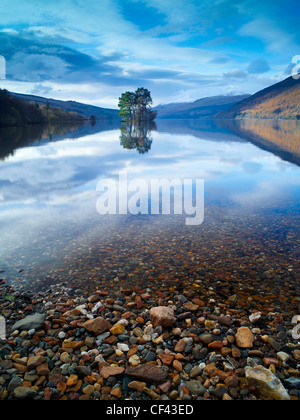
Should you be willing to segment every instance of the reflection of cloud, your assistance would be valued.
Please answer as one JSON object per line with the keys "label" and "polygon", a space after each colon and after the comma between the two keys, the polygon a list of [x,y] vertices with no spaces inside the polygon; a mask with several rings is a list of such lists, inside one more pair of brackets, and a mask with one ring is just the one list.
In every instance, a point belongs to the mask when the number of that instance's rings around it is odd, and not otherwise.
{"label": "reflection of cloud", "polygon": [[262,169],[263,168],[262,164],[255,162],[244,162],[242,166],[245,172],[251,174],[255,174],[259,173]]}
{"label": "reflection of cloud", "polygon": [[[66,140],[49,143],[36,147],[28,147],[17,150],[14,156],[0,164],[0,186],[3,199],[0,203],[0,208],[9,205],[13,207],[31,203],[35,205],[55,206],[70,205],[76,202],[81,203],[85,200],[89,203],[93,202],[97,181],[101,178],[115,178],[121,170],[127,170],[129,176],[147,179],[156,178],[179,179],[205,179],[215,189],[226,188],[238,203],[256,202],[270,194],[275,197],[277,189],[269,187],[268,181],[261,181],[270,178],[277,185],[279,159],[267,152],[262,151],[250,143],[224,142],[202,139],[189,134],[173,134],[162,132],[152,132],[153,146],[147,155],[141,156],[130,150],[123,150],[119,141],[119,129],[86,136],[75,141]],[[237,193],[243,184],[251,186],[251,192]],[[265,192],[269,188],[269,193]]]}
{"label": "reflection of cloud", "polygon": [[273,177],[271,174],[271,179],[261,180],[257,183],[251,186],[251,190],[240,192],[233,192],[232,196],[232,200],[238,204],[244,207],[258,207],[256,206],[270,207],[279,202],[282,207],[290,198],[290,188],[295,187],[300,187],[300,181],[295,177],[290,177],[288,184],[286,179],[282,179],[281,174],[276,174],[275,177],[273,173]]}

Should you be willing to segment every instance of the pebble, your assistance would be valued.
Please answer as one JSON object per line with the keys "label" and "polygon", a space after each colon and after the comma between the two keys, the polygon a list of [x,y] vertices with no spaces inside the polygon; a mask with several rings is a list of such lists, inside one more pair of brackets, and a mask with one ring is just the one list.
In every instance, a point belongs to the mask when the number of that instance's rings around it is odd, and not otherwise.
{"label": "pebble", "polygon": [[[186,287],[178,294],[174,285],[157,294],[137,288],[135,292],[128,289],[124,293],[117,289],[116,295],[104,294],[97,289],[86,294],[64,289],[62,285],[45,294],[44,301],[41,293],[31,299],[38,302],[32,307],[40,316],[40,328],[21,328],[13,331],[13,327],[23,320],[18,301],[22,302],[22,294],[12,302],[8,323],[8,341],[0,348],[0,399],[113,399],[183,400],[200,399],[224,400],[253,399],[298,399],[300,395],[300,372],[297,367],[300,360],[300,346],[287,331],[293,326],[277,313],[268,310],[260,311],[260,317],[256,320],[245,310],[240,296],[235,302],[219,299],[211,285],[208,289]],[[7,306],[0,296],[0,305]],[[141,301],[143,305],[131,305]],[[251,313],[258,318],[258,312]]]}

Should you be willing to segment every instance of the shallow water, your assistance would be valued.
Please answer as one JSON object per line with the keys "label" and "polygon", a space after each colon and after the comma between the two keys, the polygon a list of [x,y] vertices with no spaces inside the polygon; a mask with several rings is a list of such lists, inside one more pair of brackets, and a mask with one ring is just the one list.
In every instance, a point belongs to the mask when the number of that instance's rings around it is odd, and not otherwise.
{"label": "shallow water", "polygon": [[[157,120],[155,125],[144,127],[130,127],[111,122],[73,126],[0,130],[0,243],[0,278],[11,284],[29,286],[35,289],[45,288],[62,281],[69,286],[90,289],[124,285],[160,287],[164,284],[183,284],[200,280],[215,287],[222,294],[238,293],[247,300],[249,296],[261,295],[271,303],[292,312],[297,310],[299,303],[299,268],[300,124],[294,121],[274,122],[229,122],[170,120]],[[204,179],[204,222],[197,226],[187,226],[185,214],[104,215],[98,214],[96,207],[100,193],[96,189],[99,182],[109,179],[118,182],[120,172],[127,173],[128,181],[139,179],[150,183],[152,179],[185,180]]]}

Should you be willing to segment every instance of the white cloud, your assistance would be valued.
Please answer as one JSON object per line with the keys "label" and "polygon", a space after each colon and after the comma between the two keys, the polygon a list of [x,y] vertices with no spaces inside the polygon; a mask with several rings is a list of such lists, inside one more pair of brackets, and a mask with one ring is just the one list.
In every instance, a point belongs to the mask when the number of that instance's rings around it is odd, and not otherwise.
{"label": "white cloud", "polygon": [[242,26],[238,32],[241,36],[254,37],[264,42],[267,49],[272,52],[281,53],[285,53],[290,52],[298,50],[293,37],[290,32],[289,34],[281,29],[271,21],[266,18],[258,18]]}

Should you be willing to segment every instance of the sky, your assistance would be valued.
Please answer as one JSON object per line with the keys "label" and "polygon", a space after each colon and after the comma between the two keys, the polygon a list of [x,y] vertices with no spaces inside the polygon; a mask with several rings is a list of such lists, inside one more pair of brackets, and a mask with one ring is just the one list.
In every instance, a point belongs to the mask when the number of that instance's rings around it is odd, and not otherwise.
{"label": "sky", "polygon": [[116,108],[121,94],[128,90],[133,91],[142,86],[151,91],[154,105],[176,102],[188,102],[209,96],[247,93],[252,94],[291,75],[294,67],[293,58],[298,55],[300,60],[300,0],[88,0],[1,0],[0,27],[0,56],[4,57],[6,64],[6,79],[1,78],[4,59],[0,60],[0,87],[11,91],[65,100],[74,100],[103,107]]}

